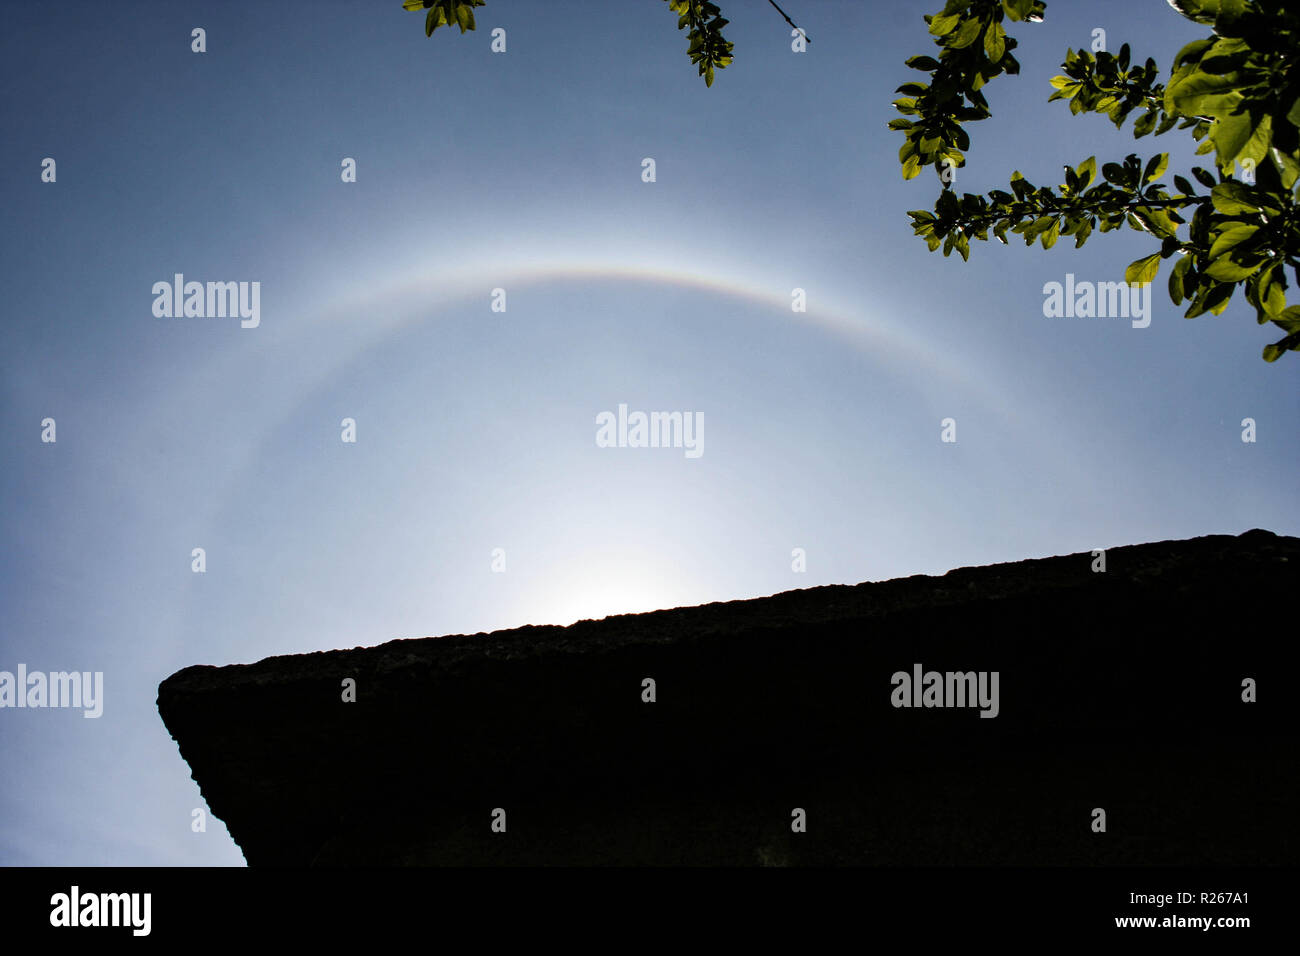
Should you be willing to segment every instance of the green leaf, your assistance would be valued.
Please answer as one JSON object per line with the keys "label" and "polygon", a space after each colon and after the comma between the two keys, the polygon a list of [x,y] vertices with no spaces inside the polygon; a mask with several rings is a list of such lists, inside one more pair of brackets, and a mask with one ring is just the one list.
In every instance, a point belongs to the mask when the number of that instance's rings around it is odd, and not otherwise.
{"label": "green leaf", "polygon": [[1194,177],[1204,186],[1211,189],[1215,188],[1217,184],[1217,180],[1206,170],[1200,167],[1194,167],[1192,170]]}
{"label": "green leaf", "polygon": [[1244,113],[1218,118],[1211,131],[1210,139],[1214,144],[1220,166],[1226,168],[1228,164],[1244,155],[1258,163],[1271,136],[1271,118],[1265,116],[1257,126],[1249,113]]}
{"label": "green leaf", "polygon": [[1274,163],[1281,171],[1282,186],[1287,189],[1293,189],[1300,178],[1300,156],[1292,153],[1286,153],[1276,147],[1270,147],[1270,154]]}
{"label": "green leaf", "polygon": [[1280,316],[1273,318],[1272,322],[1290,333],[1300,332],[1300,306],[1290,306],[1282,312]]}
{"label": "green leaf", "polygon": [[1125,280],[1130,285],[1141,285],[1153,281],[1158,272],[1161,259],[1159,252],[1135,261],[1126,269]]}
{"label": "green leaf", "polygon": [[[1258,230],[1258,225],[1242,224],[1234,224],[1224,229],[1214,241],[1208,253],[1208,258],[1213,261],[1252,237]],[[1225,277],[1215,276],[1221,278]]]}
{"label": "green leaf", "polygon": [[1132,213],[1138,220],[1144,230],[1163,239],[1172,238],[1176,236],[1177,225],[1164,210],[1152,207],[1142,207],[1133,209]]}
{"label": "green leaf", "polygon": [[1169,280],[1169,294],[1174,304],[1180,304],[1186,296],[1185,283],[1186,276],[1192,264],[1191,256],[1183,255],[1176,262],[1171,272]]}
{"label": "green leaf", "polygon": [[1031,14],[1033,7],[1033,0],[1003,0],[1003,7],[1008,17],[1014,21],[1023,21]]}
{"label": "green leaf", "polygon": [[1219,5],[1218,0],[1171,0],[1171,6],[1186,18],[1205,25],[1213,25],[1219,12]]}
{"label": "green leaf", "polygon": [[1145,167],[1144,178],[1144,183],[1151,183],[1158,179],[1167,169],[1169,162],[1169,153],[1162,153],[1152,157]]}
{"label": "green leaf", "polygon": [[1239,263],[1229,254],[1220,257],[1204,270],[1204,274],[1223,282],[1234,283],[1247,278],[1259,269],[1259,265],[1251,266],[1246,266]]}
{"label": "green leaf", "polygon": [[1282,283],[1277,281],[1267,281],[1273,277],[1271,275],[1266,279],[1260,281],[1264,287],[1260,299],[1266,313],[1270,317],[1274,318],[1282,314],[1287,308],[1285,290]]}
{"label": "green leaf", "polygon": [[1001,25],[995,22],[989,25],[985,33],[984,42],[984,48],[988,57],[994,64],[1001,61],[1005,52],[1005,32]]}
{"label": "green leaf", "polygon": [[969,46],[979,37],[982,26],[981,20],[972,18],[964,21],[954,35],[947,43],[948,47],[954,49],[963,49]]}
{"label": "green leaf", "polygon": [[941,37],[950,34],[958,25],[961,21],[960,13],[951,15],[939,15],[934,17],[931,22],[929,32],[932,35]]}
{"label": "green leaf", "polygon": [[1213,187],[1211,191],[1211,198],[1215,210],[1224,215],[1256,214],[1260,211],[1253,201],[1250,189],[1243,184],[1236,182],[1224,182]]}
{"label": "green leaf", "polygon": [[1077,167],[1076,172],[1079,177],[1079,190],[1086,189],[1095,178],[1097,169],[1095,155],[1085,160]]}
{"label": "green leaf", "polygon": [[940,62],[931,57],[922,55],[912,57],[905,61],[905,65],[911,68],[928,72],[932,72],[940,67]]}
{"label": "green leaf", "polygon": [[1220,315],[1225,311],[1236,288],[1236,284],[1228,282],[1214,287],[1206,297],[1205,306],[1212,315]]}
{"label": "green leaf", "polygon": [[1189,319],[1197,317],[1205,313],[1206,309],[1206,304],[1207,290],[1203,288],[1194,295],[1188,309],[1185,314],[1185,318]]}
{"label": "green leaf", "polygon": [[1196,293],[1189,309],[1185,314],[1185,318],[1193,318],[1208,312],[1217,315],[1221,314],[1226,308],[1237,286],[1235,282],[1221,282],[1205,277],[1200,289]]}
{"label": "green leaf", "polygon": [[1108,162],[1103,165],[1102,172],[1105,179],[1109,182],[1118,186],[1122,186],[1125,177],[1124,170],[1118,163]]}
{"label": "green leaf", "polygon": [[1264,114],[1254,129],[1250,138],[1233,159],[1239,162],[1248,159],[1253,160],[1257,166],[1266,159],[1273,139],[1273,116]]}
{"label": "green leaf", "polygon": [[1173,79],[1167,88],[1165,107],[1167,112],[1178,112],[1187,116],[1201,115],[1220,116],[1229,114],[1242,98],[1242,94],[1238,92],[1239,80],[1234,74],[1219,75],[1210,74],[1197,70],[1184,76]]}

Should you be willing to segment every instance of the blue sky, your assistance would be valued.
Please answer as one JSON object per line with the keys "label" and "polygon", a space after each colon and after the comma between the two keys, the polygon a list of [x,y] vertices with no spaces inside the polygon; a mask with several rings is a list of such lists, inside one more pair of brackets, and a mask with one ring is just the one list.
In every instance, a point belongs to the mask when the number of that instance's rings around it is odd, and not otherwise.
{"label": "blue sky", "polygon": [[[1297,358],[1266,365],[1258,353],[1274,337],[1239,299],[1221,316],[1184,320],[1157,278],[1151,325],[1042,315],[1045,282],[1112,281],[1155,245],[1136,233],[1095,237],[1083,250],[976,244],[970,264],[932,254],[911,233],[906,210],[932,207],[938,186],[931,173],[904,184],[888,122],[906,56],[933,50],[920,17],[931,5],[791,0],[783,6],[814,40],[805,55],[791,52],[788,27],[764,0],[721,0],[737,59],[705,89],[663,0],[616,0],[585,22],[541,0],[488,0],[476,33],[423,35],[421,16],[388,3],[153,3],[12,5],[3,37],[5,347],[0,356],[1,489],[0,669],[104,671],[104,716],[92,721],[71,710],[0,709],[0,864],[243,864],[219,820],[191,833],[191,810],[204,802],[155,711],[156,684],[181,667],[690,604],[1257,527],[1296,535]],[[1062,164],[1172,150],[1174,170],[1190,166],[1195,143],[1177,133],[1144,141],[1046,100],[1067,47],[1089,47],[1094,27],[1162,63],[1202,31],[1157,0],[1052,1],[1045,24],[1012,26],[1024,72],[988,88],[995,118],[975,125],[960,191],[1004,187],[1014,168],[1036,183],[1059,182]],[[260,281],[262,320],[154,317],[152,285],[179,272],[196,281]],[[705,450],[596,447],[596,415],[627,408],[702,413]],[[507,29],[507,52],[489,52],[492,28]],[[57,160],[57,183],[40,182],[42,158]],[[207,30],[207,53],[190,52],[193,27]],[[357,160],[357,183],[340,181],[343,157]],[[1242,418],[1257,420],[1258,442],[1241,442]],[[957,420],[957,443],[939,441],[945,417]],[[43,418],[57,420],[57,443],[40,441]],[[807,291],[807,313],[790,310],[793,288]],[[340,441],[342,419],[357,421],[357,442]],[[207,572],[190,571],[194,547],[206,549]],[[492,289],[506,289],[506,312],[490,311]],[[641,181],[642,158],[656,159],[656,182]],[[806,550],[807,572],[792,571],[792,548]]]}

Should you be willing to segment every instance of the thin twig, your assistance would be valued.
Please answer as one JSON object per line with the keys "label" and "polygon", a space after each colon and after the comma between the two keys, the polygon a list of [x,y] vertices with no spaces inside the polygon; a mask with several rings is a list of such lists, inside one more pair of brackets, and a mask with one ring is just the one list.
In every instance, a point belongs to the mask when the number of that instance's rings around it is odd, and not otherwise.
{"label": "thin twig", "polygon": [[803,30],[796,25],[790,18],[777,4],[774,0],[769,0],[769,3],[777,10],[790,26],[801,33],[807,42],[811,43],[812,41]]}

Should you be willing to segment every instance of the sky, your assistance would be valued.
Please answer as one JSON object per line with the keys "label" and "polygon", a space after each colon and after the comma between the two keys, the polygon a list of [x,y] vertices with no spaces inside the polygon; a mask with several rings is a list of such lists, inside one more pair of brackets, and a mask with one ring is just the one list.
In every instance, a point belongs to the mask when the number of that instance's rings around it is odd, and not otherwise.
{"label": "sky", "polygon": [[[612,0],[599,6],[488,0],[474,33],[423,33],[423,15],[380,3],[124,2],[100,5],[10,4],[0,39],[4,314],[0,374],[0,670],[103,672],[102,716],[88,720],[77,708],[0,709],[0,865],[244,865],[220,820],[191,829],[203,798],[156,712],[157,683],[184,667],[680,606],[1259,527],[1295,535],[1299,356],[1264,364],[1259,351],[1282,333],[1257,326],[1240,293],[1224,315],[1184,320],[1157,278],[1146,329],[1121,318],[1046,318],[1045,283],[1119,281],[1128,263],[1158,248],[1140,233],[1096,235],[1083,250],[975,243],[970,263],[928,252],[905,212],[932,207],[940,186],[931,171],[904,183],[889,122],[907,56],[934,51],[921,16],[941,4],[790,0],[781,4],[813,41],[796,54],[788,26],[765,0],[720,0],[736,60],[706,89],[663,0]],[[1180,46],[1206,32],[1156,0],[1049,1],[1045,23],[1010,25],[1023,73],[988,86],[994,118],[975,124],[960,192],[1003,188],[1016,168],[1034,183],[1060,183],[1063,165],[1171,151],[1171,173],[1193,165],[1195,142],[1181,133],[1145,140],[1046,100],[1067,48],[1091,47],[1096,29],[1166,66]],[[257,326],[233,317],[158,317],[153,287],[181,272],[187,281],[260,283]],[[703,421],[697,447],[600,447],[596,417],[621,407]],[[191,50],[193,28],[206,30],[206,52]],[[1255,420],[1256,441],[1242,442],[1242,419]]]}

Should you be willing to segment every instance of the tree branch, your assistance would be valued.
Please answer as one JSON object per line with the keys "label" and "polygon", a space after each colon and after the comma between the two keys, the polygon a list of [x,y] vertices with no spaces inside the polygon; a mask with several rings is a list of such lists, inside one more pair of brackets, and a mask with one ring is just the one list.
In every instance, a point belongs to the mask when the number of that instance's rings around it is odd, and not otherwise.
{"label": "tree branch", "polygon": [[796,25],[790,18],[777,4],[774,0],[768,0],[771,4],[793,29],[798,30],[803,36],[807,43],[811,43],[812,41],[803,30]]}

